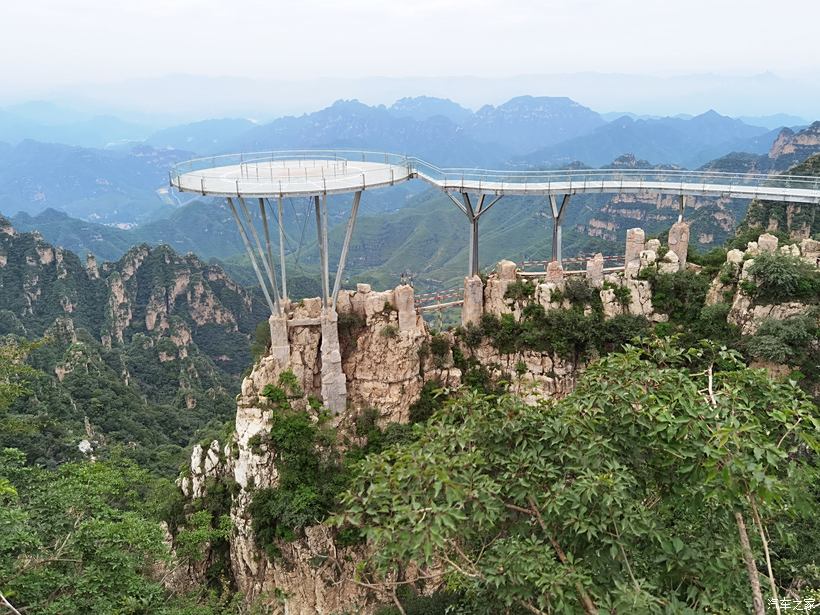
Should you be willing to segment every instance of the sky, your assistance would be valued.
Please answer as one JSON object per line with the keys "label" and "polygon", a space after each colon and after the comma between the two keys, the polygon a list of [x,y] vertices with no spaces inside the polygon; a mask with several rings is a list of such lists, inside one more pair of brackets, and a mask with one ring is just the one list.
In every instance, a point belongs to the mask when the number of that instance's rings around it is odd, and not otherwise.
{"label": "sky", "polygon": [[0,94],[5,99],[36,97],[97,86],[184,75],[286,82],[381,78],[403,79],[466,76],[494,81],[516,75],[595,73],[647,75],[660,79],[695,73],[746,76],[774,73],[781,78],[820,83],[820,40],[802,24],[820,22],[820,3],[816,0],[689,0],[674,2],[659,0],[206,0],[6,0],[0,12]]}

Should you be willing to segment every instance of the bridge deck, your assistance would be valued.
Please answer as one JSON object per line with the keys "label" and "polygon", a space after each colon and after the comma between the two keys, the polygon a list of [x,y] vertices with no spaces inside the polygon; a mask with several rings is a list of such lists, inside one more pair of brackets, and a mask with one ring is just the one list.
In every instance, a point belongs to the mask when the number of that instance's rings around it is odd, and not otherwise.
{"label": "bridge deck", "polygon": [[416,158],[386,153],[323,150],[319,151],[300,150],[219,156],[192,160],[176,165],[170,176],[170,184],[180,190],[215,196],[273,197],[278,196],[309,196],[355,192],[391,185],[417,177],[444,191],[491,195],[556,195],[602,193],[653,193],[740,198],[753,198],[800,203],[820,203],[820,178],[792,176],[649,169],[597,169],[562,171],[532,171],[524,172],[471,169],[442,169]]}
{"label": "bridge deck", "polygon": [[453,192],[461,192],[499,196],[504,195],[553,195],[603,193],[623,194],[648,192],[674,195],[717,196],[732,198],[755,198],[777,201],[820,203],[820,188],[755,185],[740,185],[721,182],[721,178],[709,177],[707,181],[663,181],[640,178],[583,179],[560,181],[498,181],[474,179],[470,180],[449,179],[439,180],[418,173],[418,177],[443,190]]}

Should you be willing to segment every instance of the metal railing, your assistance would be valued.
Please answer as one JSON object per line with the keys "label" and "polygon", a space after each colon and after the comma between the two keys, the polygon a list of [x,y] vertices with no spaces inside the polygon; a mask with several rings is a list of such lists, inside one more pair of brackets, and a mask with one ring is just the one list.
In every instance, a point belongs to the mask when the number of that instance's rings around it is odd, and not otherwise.
{"label": "metal railing", "polygon": [[757,174],[710,171],[697,171],[674,169],[595,169],[524,171],[504,170],[493,170],[474,168],[441,168],[416,158],[410,158],[414,173],[440,186],[446,187],[473,186],[477,184],[525,185],[532,184],[566,184],[578,188],[597,184],[623,181],[631,183],[658,183],[688,185],[726,185],[755,187],[760,186],[820,190],[820,177],[779,174]]}
{"label": "metal railing", "polygon": [[[779,174],[756,174],[668,169],[596,169],[523,171],[470,168],[441,168],[418,158],[383,152],[351,150],[283,150],[202,157],[175,164],[170,173],[170,184],[181,189],[205,193],[209,191],[225,192],[225,185],[233,186],[230,192],[266,190],[281,192],[289,188],[295,191],[327,191],[329,186],[340,191],[373,185],[387,185],[413,177],[419,177],[444,190],[451,190],[523,193],[554,190],[558,192],[618,192],[622,190],[655,190],[689,192],[738,192],[743,195],[756,196],[758,192],[763,196],[779,191],[798,190],[805,201],[820,202],[820,177]],[[222,176],[218,172],[221,168],[226,170]],[[794,196],[784,191],[784,196]]]}

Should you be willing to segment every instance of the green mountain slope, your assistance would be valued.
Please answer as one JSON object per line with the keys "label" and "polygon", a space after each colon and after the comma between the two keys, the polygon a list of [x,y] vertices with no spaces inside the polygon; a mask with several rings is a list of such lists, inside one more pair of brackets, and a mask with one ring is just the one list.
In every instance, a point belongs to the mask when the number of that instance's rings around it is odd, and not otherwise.
{"label": "green mountain slope", "polygon": [[250,340],[256,325],[267,317],[263,302],[228,278],[220,268],[205,264],[194,256],[181,257],[169,248],[134,247],[117,262],[84,265],[74,253],[52,246],[32,233],[18,233],[4,220],[0,220],[0,334],[44,341],[33,351],[32,364],[42,372],[32,384],[33,395],[17,403],[0,433],[0,447],[12,445],[26,452],[32,461],[48,464],[82,456],[78,445],[86,439],[96,455],[106,456],[118,451],[160,471],[172,474],[182,459],[182,452],[197,431],[231,417],[240,374],[251,361]]}

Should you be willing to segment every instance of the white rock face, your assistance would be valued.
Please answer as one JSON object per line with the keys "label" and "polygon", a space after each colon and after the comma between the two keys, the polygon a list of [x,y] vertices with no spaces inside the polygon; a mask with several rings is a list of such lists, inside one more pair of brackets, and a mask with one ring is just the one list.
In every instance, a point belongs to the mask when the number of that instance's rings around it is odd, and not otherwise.
{"label": "white rock face", "polygon": [[677,254],[671,250],[669,250],[660,261],[658,268],[659,272],[664,273],[674,273],[680,270],[680,265]]}
{"label": "white rock face", "polygon": [[603,255],[599,252],[594,255],[592,259],[588,259],[586,265],[586,275],[587,279],[593,287],[598,288],[602,287],[604,274],[603,275],[604,263]]}
{"label": "white rock face", "polygon": [[480,276],[465,277],[464,292],[464,302],[462,308],[462,325],[466,326],[467,324],[479,325],[483,311],[483,285]]}
{"label": "white rock face", "polygon": [[761,252],[773,252],[777,251],[778,245],[778,238],[775,236],[768,233],[763,233],[765,234],[760,235],[757,242],[758,247]]}
{"label": "white rock face", "polygon": [[820,258],[820,241],[806,238],[802,240],[800,246],[801,256],[809,263],[817,265]]}
{"label": "white rock face", "polygon": [[682,270],[685,266],[687,261],[689,237],[690,233],[689,224],[685,222],[676,222],[670,229],[668,237],[669,250],[678,256],[679,270]]}
{"label": "white rock face", "polygon": [[642,228],[633,228],[627,230],[626,239],[625,262],[626,265],[633,261],[639,260],[639,255],[645,248],[645,234]]}
{"label": "white rock face", "polygon": [[732,249],[727,252],[726,259],[728,263],[739,265],[743,262],[744,254],[741,250],[737,249]]}

